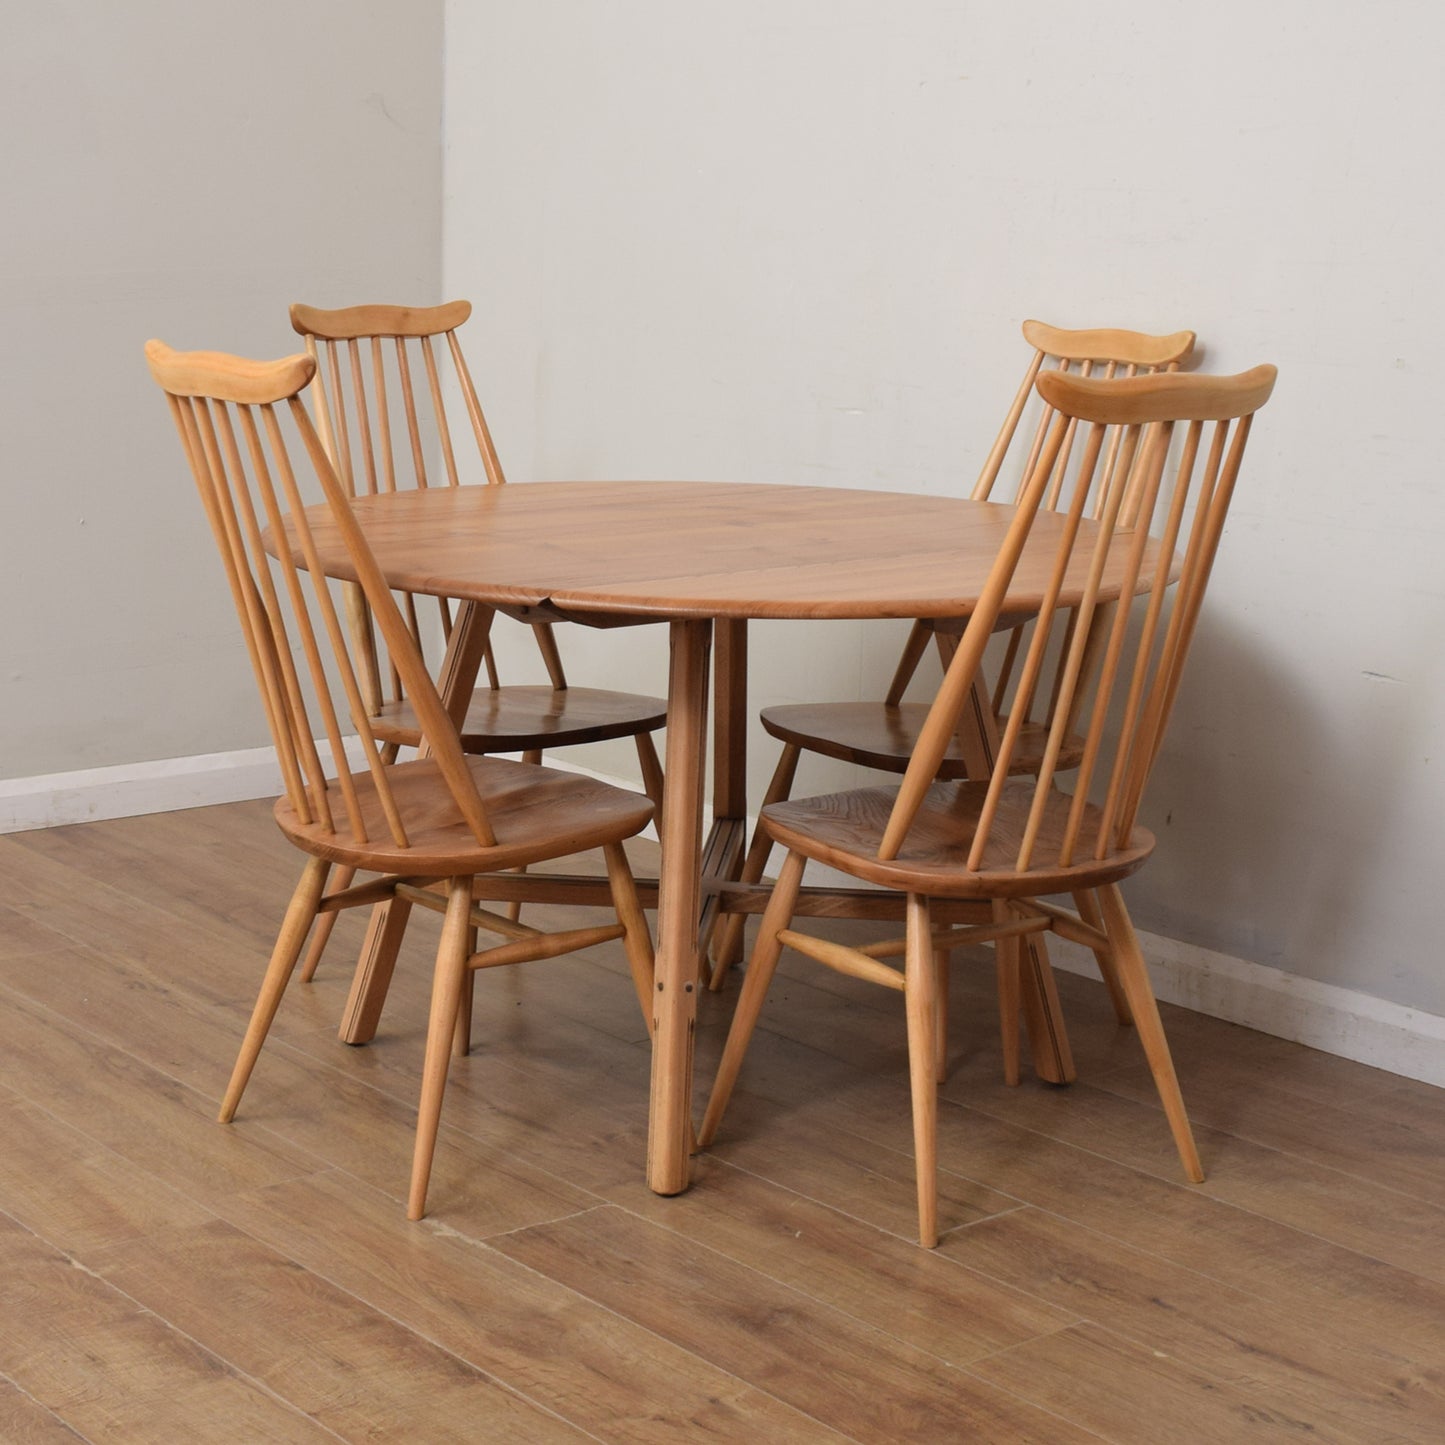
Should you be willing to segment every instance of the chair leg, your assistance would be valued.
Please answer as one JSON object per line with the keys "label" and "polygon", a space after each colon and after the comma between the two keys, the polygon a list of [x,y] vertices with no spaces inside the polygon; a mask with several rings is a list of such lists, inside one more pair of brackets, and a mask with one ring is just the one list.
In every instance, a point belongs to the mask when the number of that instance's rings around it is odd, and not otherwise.
{"label": "chair leg", "polygon": [[[714,951],[714,968],[709,987],[712,992],[720,991],[728,971],[741,957],[745,913],[726,914],[720,926]],[[792,743],[785,745],[763,801],[763,807],[786,800],[790,796],[801,749]],[[772,846],[772,841],[759,821],[753,834],[740,875],[740,882],[755,884],[761,881]]]}
{"label": "chair leg", "polygon": [[413,1163],[406,1216],[412,1221],[423,1218],[457,1013],[467,970],[471,901],[471,878],[462,877],[450,879],[448,901],[436,963],[427,1036]]}
{"label": "chair leg", "polygon": [[934,953],[935,970],[937,975],[937,990],[935,1056],[935,1081],[940,1084],[947,1082],[949,985],[950,975],[950,952],[946,949],[937,949]]}
{"label": "chair leg", "polygon": [[778,935],[790,923],[801,882],[805,860],[801,854],[789,852],[762,919],[698,1139],[698,1147],[706,1147],[712,1142],[735,1085],[739,1070],[782,950]]}
{"label": "chair leg", "polygon": [[1020,956],[1022,967],[1022,1000],[1025,1029],[1036,1075],[1043,1081],[1060,1085],[1072,1083],[1077,1075],[1044,935],[1040,932],[1020,938]]}
{"label": "chair leg", "polygon": [[375,1034],[413,905],[405,899],[395,896],[373,908],[362,950],[357,962],[339,1033],[341,1041],[353,1046],[369,1043]]}
{"label": "chair leg", "polygon": [[[1004,1066],[1004,1080],[1007,1086],[1017,1086],[1020,1081],[1021,1050],[1020,1043],[1022,988],[1022,952],[1020,938],[1016,937],[999,938],[995,943],[1001,1041]],[[995,924],[1010,922],[1010,911],[1005,900],[992,900],[992,916]]]}
{"label": "chair leg", "polygon": [[[526,764],[541,765],[544,752],[540,749],[529,749],[522,753],[521,761]],[[520,900],[516,900],[506,905],[505,916],[511,921],[519,921],[522,905]],[[510,871],[520,874],[527,874],[527,865],[524,864]]]}
{"label": "chair leg", "polygon": [[655,959],[651,936],[623,845],[615,842],[603,848],[615,911],[625,931],[623,940],[635,991],[638,998],[647,1032],[651,1034],[652,1026]]}
{"label": "chair leg", "polygon": [[[473,1013],[477,975],[476,971],[470,969],[464,980],[459,1000],[452,1044],[452,1056],[465,1057],[469,1055],[471,1046]],[[469,957],[478,951],[478,930],[473,927],[468,930],[466,948]]]}
{"label": "chair leg", "polygon": [[232,1120],[312,923],[332,865],[324,859],[313,857],[308,860],[286,911],[218,1117],[221,1123]]}
{"label": "chair leg", "polygon": [[654,804],[654,825],[660,843],[662,835],[662,823],[664,776],[652,736],[648,733],[638,733],[635,738],[644,792]]}
{"label": "chair leg", "polygon": [[938,972],[930,938],[931,928],[928,898],[910,893],[906,905],[905,997],[907,1019],[920,1244],[929,1249],[938,1243],[937,1198],[937,1094],[936,1061],[938,1029]]}
{"label": "chair leg", "polygon": [[[1094,949],[1093,953],[1110,998],[1117,1022],[1122,1026],[1130,1026],[1133,1022],[1133,1016],[1121,984],[1113,953],[1107,949]],[[1104,924],[1098,903],[1092,891],[1082,890],[1071,895],[1082,921],[1090,927],[1104,932]]]}
{"label": "chair leg", "polygon": [[[300,980],[308,983],[312,981],[341,910],[335,910],[316,917],[309,945],[300,974]],[[339,892],[350,886],[355,876],[356,869],[346,866],[337,866],[333,882],[333,891]]]}
{"label": "chair leg", "polygon": [[1138,941],[1118,885],[1108,885],[1100,889],[1098,895],[1119,976],[1185,1172],[1191,1182],[1202,1183],[1205,1177],[1185,1109],[1152,987]]}

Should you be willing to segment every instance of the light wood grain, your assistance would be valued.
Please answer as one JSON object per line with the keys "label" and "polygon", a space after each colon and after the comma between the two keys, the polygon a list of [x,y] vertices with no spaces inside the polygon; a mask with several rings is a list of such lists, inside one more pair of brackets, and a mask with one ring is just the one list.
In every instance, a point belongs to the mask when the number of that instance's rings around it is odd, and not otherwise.
{"label": "light wood grain", "polygon": [[[201,1227],[179,1232],[164,1242],[147,1240],[117,1246],[98,1255],[98,1267],[133,1299],[175,1323],[197,1342],[237,1362],[248,1377],[293,1400],[320,1424],[347,1437],[416,1437],[460,1442],[484,1433],[499,1439],[542,1442],[581,1441],[584,1433],[524,1399],[478,1370],[324,1281],[301,1274],[289,1259],[218,1220]],[[278,1316],[290,1322],[285,1332],[273,1327]]]}
{"label": "light wood grain", "polygon": [[[973,610],[1013,514],[1009,507],[910,494],[740,483],[734,482],[510,482],[504,487],[437,488],[358,498],[353,509],[374,554],[392,585],[428,595],[474,598],[500,605],[549,603],[556,610],[640,617],[823,618],[965,616]],[[1042,517],[1010,591],[1010,605],[1029,612],[1042,601],[1063,524],[1059,518]],[[330,576],[353,577],[354,570],[341,538],[322,512],[307,513],[322,566]],[[1066,577],[1065,604],[1081,596],[1088,578],[1082,562]],[[1106,570],[1104,590],[1122,581],[1122,562]],[[570,519],[565,534],[551,525],[559,515]],[[820,554],[813,542],[822,533],[830,546]]]}
{"label": "light wood grain", "polygon": [[974,1385],[927,1352],[910,1348],[819,1304],[800,1292],[761,1280],[753,1305],[739,1313],[697,1307],[700,1301],[735,1295],[744,1268],[692,1242],[613,1209],[599,1209],[579,1218],[510,1235],[498,1245],[506,1254],[543,1272],[584,1287],[592,1298],[675,1342],[708,1355],[725,1368],[763,1380],[772,1394],[855,1438],[1085,1441],[1086,1435],[994,1388]]}
{"label": "light wood grain", "polygon": [[218,1445],[241,1438],[310,1443],[333,1438],[321,1424],[273,1395],[117,1286],[96,1276],[10,1221],[0,1219],[0,1265],[6,1277],[6,1373],[33,1400],[88,1439],[142,1443],[162,1439],[206,1441]]}

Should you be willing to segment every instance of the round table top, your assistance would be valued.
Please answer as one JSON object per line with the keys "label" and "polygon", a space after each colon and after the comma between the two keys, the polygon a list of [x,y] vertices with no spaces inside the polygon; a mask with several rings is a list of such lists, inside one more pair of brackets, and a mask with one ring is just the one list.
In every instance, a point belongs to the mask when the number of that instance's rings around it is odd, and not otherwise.
{"label": "round table top", "polygon": [[[584,481],[434,488],[358,498],[354,512],[389,584],[402,590],[501,605],[639,617],[830,618],[964,616],[973,610],[1014,512],[1011,506],[916,494],[801,486],[700,482]],[[1009,610],[1038,610],[1055,557],[1063,519],[1041,512],[1008,592]],[[323,568],[331,576],[356,580],[340,536],[323,506],[307,509]],[[1082,591],[1090,549],[1087,531],[1078,539],[1062,602]],[[1149,582],[1157,549],[1151,544],[1140,585]],[[1111,548],[1110,571],[1122,569],[1124,548]]]}

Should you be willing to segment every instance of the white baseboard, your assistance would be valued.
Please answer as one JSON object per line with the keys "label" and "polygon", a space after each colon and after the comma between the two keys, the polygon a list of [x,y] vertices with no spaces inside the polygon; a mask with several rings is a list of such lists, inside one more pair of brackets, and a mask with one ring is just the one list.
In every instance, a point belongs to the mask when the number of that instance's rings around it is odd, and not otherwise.
{"label": "white baseboard", "polygon": [[[1433,1085],[1445,1086],[1445,1018],[1342,987],[1300,976],[1173,939],[1140,931],[1140,942],[1158,999]],[[1048,942],[1053,965],[1067,971],[1098,977],[1097,967],[1087,949],[1054,936]]]}
{"label": "white baseboard", "polygon": [[263,748],[161,760],[0,781],[0,834],[278,795],[282,787],[273,749]]}
{"label": "white baseboard", "polygon": [[[1161,936],[1141,933],[1140,938],[1159,999],[1417,1080],[1445,1087],[1445,1018]],[[0,781],[0,834],[273,796],[282,788],[272,749],[260,748]],[[1096,977],[1096,965],[1086,949],[1054,937],[1049,946],[1055,965],[1068,971]],[[636,787],[636,782],[561,762],[552,764],[614,784]]]}

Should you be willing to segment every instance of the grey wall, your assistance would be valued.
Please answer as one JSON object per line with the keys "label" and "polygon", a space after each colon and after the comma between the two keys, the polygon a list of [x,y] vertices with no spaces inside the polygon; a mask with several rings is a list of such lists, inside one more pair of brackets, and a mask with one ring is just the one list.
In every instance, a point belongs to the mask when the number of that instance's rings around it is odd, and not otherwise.
{"label": "grey wall", "polygon": [[145,338],[269,357],[301,349],[284,312],[295,298],[335,305],[362,299],[437,300],[440,250],[442,5],[439,0],[249,0],[245,5],[196,0],[134,0],[124,5],[61,3],[7,7],[0,53],[0,312],[5,328],[0,357],[0,778],[256,746],[267,737],[215,552],[162,399],[143,366]]}
{"label": "grey wall", "polygon": [[[1130,892],[1145,927],[1245,958],[1445,1014],[1445,977],[1433,915],[1445,864],[1440,739],[1445,718],[1445,494],[1438,454],[1441,189],[1435,184],[1445,99],[1437,74],[1445,14],[1424,2],[1369,8],[1299,0],[1011,5],[912,0],[735,0],[727,5],[635,0],[454,4],[447,7],[447,191],[443,289],[475,301],[474,364],[510,476],[730,478],[958,492],[971,482],[1024,360],[1019,321],[1198,330],[1211,370],[1278,362],[1282,381],[1260,421],[1150,814],[1163,847]],[[754,629],[754,701],[878,695],[898,642],[890,630],[812,624]],[[662,640],[650,629],[571,648],[576,680],[663,686]],[[773,749],[756,737],[753,796],[761,790]],[[848,775],[815,767],[803,786],[847,783]]]}
{"label": "grey wall", "polygon": [[[272,356],[294,348],[285,302],[472,297],[471,354],[510,476],[730,477],[958,492],[970,482],[1022,361],[1021,318],[1199,331],[1211,369],[1277,361],[1282,381],[1260,426],[1150,814],[1164,846],[1130,894],[1145,927],[1304,975],[1445,1014],[1445,974],[1432,918],[1441,873],[1445,495],[1438,458],[1441,191],[1434,183],[1445,100],[1435,74],[1445,17],[1411,0],[1372,10],[1299,1],[991,6],[946,0],[733,0],[728,5],[640,0],[138,3],[9,7],[0,59],[0,317],[0,779],[251,746],[265,736],[229,603],[165,411],[140,361],[145,337]],[[876,695],[898,643],[890,627],[776,625],[754,629],[754,701]],[[596,635],[570,653],[576,680],[661,689],[666,663],[659,629]],[[629,754],[601,749],[585,761],[624,774]],[[816,766],[803,787],[848,783],[849,774]],[[755,797],[772,758],[755,738]]]}

